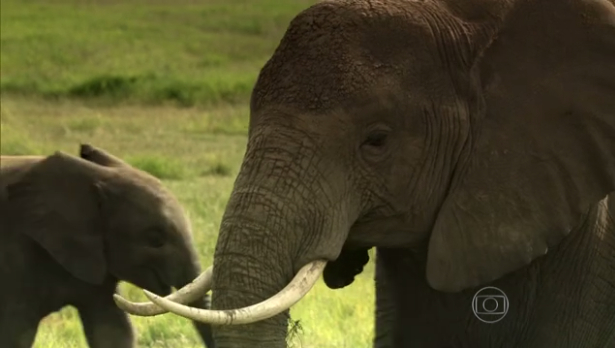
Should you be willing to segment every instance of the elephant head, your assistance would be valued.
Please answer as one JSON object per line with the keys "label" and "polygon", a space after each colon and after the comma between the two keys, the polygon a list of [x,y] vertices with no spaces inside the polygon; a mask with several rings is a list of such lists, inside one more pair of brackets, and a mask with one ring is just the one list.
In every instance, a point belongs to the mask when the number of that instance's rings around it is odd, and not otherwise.
{"label": "elephant head", "polygon": [[[435,290],[455,292],[494,280],[541,257],[579,224],[587,209],[615,188],[615,30],[598,11],[581,8],[581,1],[562,9],[553,1],[323,1],[295,16],[271,59],[263,66],[251,96],[249,137],[246,153],[220,226],[213,271],[213,309],[227,311],[192,311],[151,295],[153,302],[184,316],[219,324],[258,322],[249,325],[213,327],[218,347],[284,347],[289,305],[298,301],[324,269],[326,283],[332,287],[346,286],[365,263],[368,247],[404,248],[424,259],[426,280]],[[297,273],[310,279],[296,279]]]}
{"label": "elephant head", "polygon": [[[197,254],[194,248],[190,224],[184,211],[174,196],[154,177],[129,165],[120,159],[100,149],[85,144],[81,146],[80,158],[59,152],[35,162],[17,181],[6,187],[13,230],[23,233],[42,248],[70,274],[84,282],[97,285],[107,281],[124,280],[162,295],[170,293],[172,287],[180,288],[191,282],[201,271]],[[197,327],[204,340],[210,341],[210,326],[199,323]],[[202,296],[192,304],[205,308],[207,299]]]}

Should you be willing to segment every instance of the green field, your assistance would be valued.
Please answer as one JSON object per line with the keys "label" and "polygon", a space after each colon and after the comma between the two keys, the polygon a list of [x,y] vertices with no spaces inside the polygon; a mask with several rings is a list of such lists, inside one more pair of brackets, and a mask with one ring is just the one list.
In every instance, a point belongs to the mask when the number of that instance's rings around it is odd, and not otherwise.
{"label": "green field", "polygon": [[[1,154],[49,154],[57,149],[76,154],[79,142],[88,142],[117,154],[131,163],[160,177],[186,207],[190,215],[203,266],[211,265],[220,219],[245,150],[249,94],[259,70],[273,51],[293,15],[315,1],[249,0],[121,0],[60,1],[56,0],[1,0],[0,22],[1,26],[0,88],[1,95]],[[293,347],[370,347],[373,333],[373,267],[372,263],[349,288],[331,291],[321,281],[309,295],[291,310],[292,318],[300,324],[292,340]],[[134,318],[140,347],[197,347],[199,342],[188,321],[170,314],[151,318]],[[35,347],[73,348],[86,346],[76,312],[71,307],[46,318],[40,325]],[[139,290],[123,283],[121,291],[132,300],[145,300]]]}

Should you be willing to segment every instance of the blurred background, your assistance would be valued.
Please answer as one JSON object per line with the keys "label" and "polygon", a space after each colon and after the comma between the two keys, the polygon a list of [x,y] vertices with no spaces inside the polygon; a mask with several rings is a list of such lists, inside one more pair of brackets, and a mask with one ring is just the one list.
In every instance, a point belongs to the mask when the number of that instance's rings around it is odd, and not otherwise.
{"label": "blurred background", "polygon": [[[245,150],[247,133],[249,96],[260,69],[274,51],[291,19],[316,1],[297,0],[1,0],[0,20],[1,28],[0,84],[1,98],[1,155],[47,155],[57,150],[77,154],[79,142],[87,142],[105,149],[163,180],[188,210],[203,267],[211,265],[221,216]],[[331,291],[322,282],[291,310],[291,347],[359,348],[370,347],[373,334],[373,265],[371,261],[367,268],[351,286],[341,290]],[[138,333],[138,347],[198,347],[200,342],[188,321],[170,314],[151,318],[132,318]],[[71,307],[49,316],[40,324],[35,347],[72,348],[87,347],[76,311]],[[121,284],[121,292],[132,300],[146,300],[140,291],[128,284]]]}

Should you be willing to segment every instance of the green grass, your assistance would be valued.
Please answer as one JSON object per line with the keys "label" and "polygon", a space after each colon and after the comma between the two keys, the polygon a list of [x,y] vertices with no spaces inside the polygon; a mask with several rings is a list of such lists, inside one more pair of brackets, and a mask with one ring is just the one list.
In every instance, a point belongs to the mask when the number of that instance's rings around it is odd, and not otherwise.
{"label": "green grass", "polygon": [[[163,178],[165,185],[171,189],[186,208],[195,232],[195,238],[203,266],[211,265],[220,220],[245,149],[246,137],[239,132],[245,132],[247,119],[245,106],[225,107],[205,111],[200,109],[141,106],[123,106],[108,108],[90,107],[75,101],[57,102],[12,96],[1,98],[1,154],[49,154],[57,150],[77,154],[79,142],[85,141],[105,149]],[[373,266],[371,262],[351,287],[339,290],[329,290],[321,281],[291,312],[292,319],[299,322],[299,329],[293,337],[293,347],[337,347],[352,348],[371,347],[373,319]],[[197,347],[199,341],[188,321],[171,315],[149,318],[132,318],[138,333],[139,347],[159,347],[172,348]],[[86,345],[76,311],[72,308],[66,308],[60,312],[49,316],[40,325],[35,348],[85,348]],[[121,290],[128,297],[135,300],[146,300],[139,289],[124,283]],[[240,127],[235,118],[228,115],[243,115],[244,125]],[[233,130],[231,135],[225,132],[217,133],[217,129]]]}
{"label": "green grass", "polygon": [[124,1],[112,0],[2,0],[1,22],[0,91],[6,93],[44,96],[51,98],[87,98],[107,102],[171,103],[184,106],[217,104],[221,102],[242,103],[248,97],[259,70],[275,48],[291,18],[314,1],[298,0],[287,1],[273,0],[128,0]]}

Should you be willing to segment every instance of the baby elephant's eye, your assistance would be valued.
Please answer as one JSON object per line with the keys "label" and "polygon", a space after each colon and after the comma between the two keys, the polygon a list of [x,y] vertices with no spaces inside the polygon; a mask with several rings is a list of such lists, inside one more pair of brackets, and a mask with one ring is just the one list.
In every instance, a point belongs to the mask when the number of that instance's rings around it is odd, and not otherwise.
{"label": "baby elephant's eye", "polygon": [[148,231],[148,244],[149,246],[154,248],[158,248],[162,247],[165,243],[165,240],[163,231],[158,228],[153,228]]}

